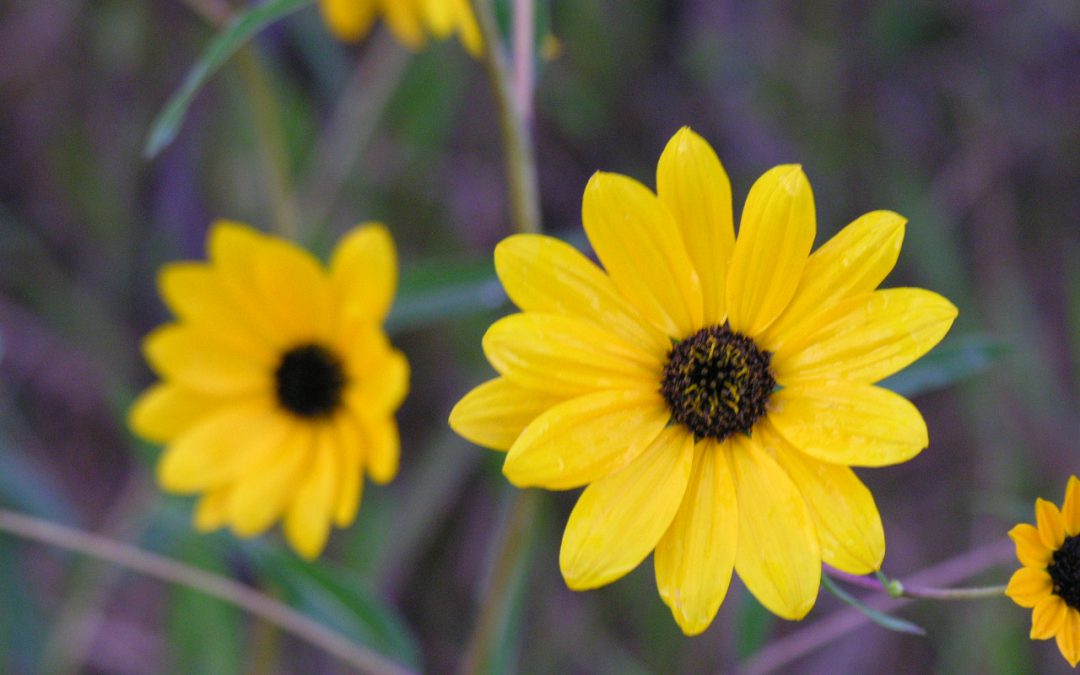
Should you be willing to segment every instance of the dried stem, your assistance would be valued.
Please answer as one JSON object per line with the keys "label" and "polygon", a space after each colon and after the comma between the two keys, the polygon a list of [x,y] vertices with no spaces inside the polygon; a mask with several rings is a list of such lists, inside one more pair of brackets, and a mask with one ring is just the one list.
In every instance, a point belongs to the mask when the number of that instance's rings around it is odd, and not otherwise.
{"label": "dried stem", "polygon": [[360,645],[354,643],[303,614],[272,598],[230,579],[140,549],[135,546],[0,508],[0,531],[79,553],[112,563],[159,580],[187,587],[235,606],[311,644],[362,672],[384,675],[408,675],[411,671]]}

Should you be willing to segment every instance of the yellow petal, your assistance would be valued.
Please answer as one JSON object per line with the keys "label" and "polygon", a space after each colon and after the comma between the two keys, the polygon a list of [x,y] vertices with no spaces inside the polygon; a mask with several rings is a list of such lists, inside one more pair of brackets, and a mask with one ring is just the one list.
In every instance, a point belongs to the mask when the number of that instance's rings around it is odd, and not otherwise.
{"label": "yellow petal", "polygon": [[393,239],[385,226],[377,223],[369,223],[356,227],[344,236],[334,252],[330,265],[332,282],[342,305],[339,311],[351,320],[359,318],[379,324],[383,322],[392,304],[397,286],[397,257]]}
{"label": "yellow petal", "polygon": [[775,392],[770,399],[768,418],[783,437],[797,449],[821,461],[836,464],[873,467],[891,465],[909,460],[928,446],[928,434],[924,420],[914,405],[898,394],[876,386],[841,383],[789,387]]}
{"label": "yellow petal", "polygon": [[754,435],[770,452],[803,496],[817,531],[823,562],[848,573],[860,575],[870,574],[880,568],[885,552],[885,540],[881,519],[872,495],[850,468],[818,461],[795,449],[765,423],[755,428]]}
{"label": "yellow petal", "polygon": [[345,527],[354,521],[361,500],[363,489],[363,460],[364,448],[360,430],[350,415],[336,415],[332,421],[332,431],[340,469],[339,483],[334,511],[334,523],[340,527]]}
{"label": "yellow petal", "polygon": [[456,404],[450,415],[449,424],[456,433],[475,444],[495,450],[507,451],[528,424],[546,410],[565,399],[538,391],[524,388],[501,376],[477,386]]}
{"label": "yellow petal", "polygon": [[670,339],[643,320],[635,308],[624,299],[606,274],[572,246],[555,238],[539,235],[520,234],[509,237],[496,246],[494,255],[496,271],[511,300],[523,311],[567,315],[594,322],[627,341],[651,352],[663,355],[670,349]]}
{"label": "yellow petal", "polygon": [[284,521],[284,533],[291,546],[306,560],[313,560],[322,552],[329,535],[336,496],[337,482],[334,475],[342,468],[336,460],[333,434],[329,426],[321,426],[315,436],[314,456],[288,508]]}
{"label": "yellow petal", "polygon": [[583,202],[583,220],[586,233],[604,267],[623,296],[631,302],[646,320],[671,337],[684,338],[702,326],[702,298],[699,280],[673,217],[654,194],[640,183],[621,175],[597,172],[587,184]]}
{"label": "yellow petal", "polygon": [[182,321],[197,324],[203,331],[212,332],[243,349],[265,350],[278,342],[265,335],[263,326],[248,320],[249,316],[232,301],[230,295],[221,283],[215,270],[204,264],[184,262],[170,264],[163,267],[158,276],[158,285],[162,298],[169,307]]}
{"label": "yellow petal", "polygon": [[367,35],[370,30],[375,18],[375,0],[320,0],[320,7],[325,23],[334,35],[342,41],[355,42]]}
{"label": "yellow petal", "polygon": [[372,481],[378,484],[387,484],[397,475],[400,459],[400,441],[399,430],[395,419],[391,416],[359,415],[360,425],[366,453],[364,461],[368,474]]}
{"label": "yellow petal", "polygon": [[814,381],[847,380],[864,383],[872,383],[895,373],[924,355],[945,336],[957,314],[956,308],[942,296],[922,289],[901,288],[883,290],[842,301],[815,318],[808,330],[784,343],[773,356],[772,364],[778,381],[783,385]]}
{"label": "yellow petal", "polygon": [[625,467],[594,482],[585,489],[570,515],[562,541],[559,560],[562,573],[569,589],[586,590],[610,583],[636,568],[654,548],[678,510],[687,486],[693,457],[693,438],[681,429],[670,427],[662,432],[650,446]]}
{"label": "yellow petal", "polygon": [[250,463],[273,451],[289,431],[292,424],[289,418],[274,408],[270,401],[257,399],[224,408],[221,412],[207,418],[173,441],[166,449],[157,466],[158,481],[165,491],[177,493],[190,493],[221,485],[249,468]]}
{"label": "yellow petal", "polygon": [[759,345],[773,352],[791,335],[799,331],[802,324],[841,300],[874,291],[894,267],[902,245],[906,220],[898,214],[887,211],[875,211],[858,218],[810,255],[795,294],[785,310],[758,340]]}
{"label": "yellow petal", "polygon": [[592,323],[571,317],[528,312],[510,315],[494,323],[483,337],[483,351],[495,370],[520,386],[567,398],[604,389],[623,389],[654,385],[660,381],[663,365],[661,361]]}
{"label": "yellow petal", "polygon": [[567,489],[584,485],[624,467],[653,442],[668,422],[671,413],[657,391],[642,391],[613,391],[594,393],[567,401],[551,408],[535,419],[522,433],[508,452],[503,469],[510,482],[519,487],[542,487],[555,490]]}
{"label": "yellow petal", "polygon": [[161,376],[189,389],[209,395],[238,396],[269,391],[272,386],[272,372],[276,366],[269,353],[254,353],[223,342],[215,336],[186,325],[167,324],[156,329],[143,340],[143,351],[152,369]]}
{"label": "yellow petal", "polygon": [[280,348],[288,345],[291,337],[281,334],[277,321],[268,310],[268,304],[273,301],[273,297],[267,298],[259,287],[255,271],[256,263],[270,237],[244,224],[219,220],[212,224],[207,237],[207,249],[217,283],[244,322],[254,327],[260,335]]}
{"label": "yellow petal", "polygon": [[1022,565],[1041,569],[1048,566],[1052,558],[1053,551],[1045,546],[1040,539],[1039,531],[1033,526],[1025,523],[1017,525],[1009,531],[1009,535],[1015,543],[1017,557]]}
{"label": "yellow petal", "polygon": [[802,497],[793,483],[778,465],[758,445],[758,441],[736,434],[726,455],[731,463],[738,503],[739,531],[735,563],[735,570],[752,594],[769,610],[782,618],[793,620],[802,619],[815,604],[819,588],[821,569],[821,554],[813,521]]}
{"label": "yellow petal", "polygon": [[1053,589],[1052,579],[1045,569],[1038,569],[1030,567],[1022,567],[1013,574],[1004,593],[1017,604],[1023,607],[1032,608],[1052,593]]}
{"label": "yellow petal", "polygon": [[473,12],[470,0],[452,0],[456,11],[456,25],[461,42],[473,57],[480,57],[483,52],[483,41],[478,22]]}
{"label": "yellow petal", "polygon": [[166,382],[156,384],[141,394],[131,407],[128,418],[128,425],[134,433],[147,440],[159,443],[168,442],[207,417],[244,399],[211,395]]}
{"label": "yellow petal", "polygon": [[223,486],[207,492],[199,499],[194,516],[194,526],[197,531],[203,533],[214,531],[227,524],[228,516],[227,508],[230,490],[230,486]]}
{"label": "yellow petal", "polygon": [[1054,637],[1064,626],[1066,614],[1068,607],[1059,596],[1051,594],[1042,599],[1033,609],[1032,620],[1032,627],[1030,633],[1030,639],[1046,640]]}
{"label": "yellow petal", "polygon": [[265,310],[277,324],[279,332],[295,343],[327,340],[332,331],[333,324],[331,286],[328,275],[319,262],[311,253],[283,239],[269,236],[253,263],[254,279],[265,301]]}
{"label": "yellow petal", "polygon": [[1059,550],[1064,542],[1065,534],[1063,518],[1057,506],[1051,502],[1040,498],[1036,502],[1036,514],[1038,531],[1042,542],[1045,547],[1053,551]]}
{"label": "yellow petal", "polygon": [[721,324],[726,317],[725,289],[728,267],[735,240],[730,182],[715,152],[707,142],[688,127],[682,127],[668,143],[659,161],[657,169],[657,195],[674,217],[700,280],[703,300],[703,319],[705,325]]}
{"label": "yellow petal", "polygon": [[755,182],[747,198],[732,256],[726,290],[728,316],[732,330],[752,337],[764,330],[786,307],[798,285],[815,237],[816,219],[813,195],[809,183],[798,165],[782,165],[769,170]]}
{"label": "yellow petal", "polygon": [[688,635],[696,635],[704,631],[712,622],[727,593],[734,565],[738,535],[738,516],[734,485],[724,448],[709,439],[696,446],[692,472],[682,503],[672,523],[657,545],[654,557],[655,574],[659,593],[683,632]]}
{"label": "yellow petal", "polygon": [[409,391],[410,368],[407,360],[401,352],[393,348],[381,328],[371,322],[351,325],[352,330],[338,336],[333,350],[344,355],[344,365],[349,385],[345,394],[348,400],[364,410],[391,414],[399,407]]}
{"label": "yellow petal", "polygon": [[418,49],[424,44],[425,40],[421,18],[421,9],[419,0],[381,0],[381,6],[383,15],[387,24],[397,39],[412,49]]}
{"label": "yellow petal", "polygon": [[1062,509],[1063,520],[1066,533],[1070,536],[1077,536],[1080,532],[1080,479],[1074,475],[1069,478],[1067,485],[1066,493]]}
{"label": "yellow petal", "polygon": [[234,485],[229,498],[228,510],[231,527],[236,535],[242,537],[256,536],[266,530],[283,513],[303,476],[302,472],[309,467],[314,453],[314,431],[311,425],[295,425],[292,432],[261,462],[243,473]]}
{"label": "yellow petal", "polygon": [[1056,636],[1056,642],[1061,653],[1074,669],[1080,661],[1080,612],[1073,608],[1069,607],[1066,612],[1064,621]]}

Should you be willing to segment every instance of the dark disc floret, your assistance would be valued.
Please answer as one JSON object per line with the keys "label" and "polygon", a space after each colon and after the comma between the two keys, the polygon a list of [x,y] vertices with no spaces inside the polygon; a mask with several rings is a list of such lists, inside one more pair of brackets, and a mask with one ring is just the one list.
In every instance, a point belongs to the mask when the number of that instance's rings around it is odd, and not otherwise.
{"label": "dark disc floret", "polygon": [[301,417],[314,418],[328,415],[336,410],[341,402],[345,381],[345,376],[340,360],[326,348],[315,344],[308,344],[291,349],[285,353],[275,373],[276,392],[280,404],[287,410]]}
{"label": "dark disc floret", "polygon": [[677,343],[669,353],[664,370],[661,391],[670,408],[674,421],[687,427],[698,440],[705,438],[724,440],[736,432],[749,433],[754,424],[765,414],[769,397],[776,387],[775,379],[769,369],[771,354],[758,348],[752,339],[730,330],[727,325],[708,327]]}
{"label": "dark disc floret", "polygon": [[1053,593],[1062,598],[1066,604],[1076,610],[1080,610],[1080,534],[1066,538],[1062,546],[1053,553],[1052,561],[1047,569],[1053,584]]}

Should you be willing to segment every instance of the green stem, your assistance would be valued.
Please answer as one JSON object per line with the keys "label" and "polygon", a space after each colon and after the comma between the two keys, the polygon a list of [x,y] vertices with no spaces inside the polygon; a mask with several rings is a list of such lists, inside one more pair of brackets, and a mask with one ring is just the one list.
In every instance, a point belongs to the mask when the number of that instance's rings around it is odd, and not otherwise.
{"label": "green stem", "polygon": [[359,158],[375,134],[378,124],[398,87],[412,58],[412,53],[404,49],[385,30],[372,38],[352,78],[348,82],[315,147],[311,152],[307,170],[300,181],[302,210],[307,227],[324,227]]}
{"label": "green stem", "polygon": [[[526,120],[531,112],[520,109],[515,101],[513,80],[494,13],[492,0],[472,0],[484,41],[485,65],[497,105],[504,148],[504,156],[508,175],[512,217],[515,230],[524,233],[539,233],[542,229],[537,172],[530,132]],[[532,1],[519,4],[531,7]]]}
{"label": "green stem", "polygon": [[284,141],[284,131],[281,123],[280,108],[268,73],[254,46],[246,45],[236,55],[241,78],[245,87],[252,119],[255,139],[263,159],[275,230],[281,235],[293,239],[297,237],[297,220],[289,183],[288,159]]}
{"label": "green stem", "polygon": [[515,583],[523,572],[522,568],[530,546],[541,493],[534,491],[516,491],[507,522],[503,529],[500,545],[495,557],[495,563],[477,620],[474,626],[459,672],[468,675],[491,670],[491,656],[502,633],[511,604]]}
{"label": "green stem", "polygon": [[0,508],[0,531],[102,560],[165,582],[182,585],[240,608],[315,646],[361,672],[391,675],[409,675],[411,671],[321,625],[309,617],[274,599],[228,578],[145,551],[132,545]]}
{"label": "green stem", "polygon": [[[1006,585],[1000,585],[960,588],[940,588],[910,584],[906,584],[896,579],[891,579],[881,571],[875,572],[876,581],[870,577],[851,574],[823,564],[823,569],[827,575],[840,581],[871,590],[881,590],[894,598],[902,598],[940,600],[969,600],[1003,596]],[[974,559],[975,571],[980,571],[984,561]]]}

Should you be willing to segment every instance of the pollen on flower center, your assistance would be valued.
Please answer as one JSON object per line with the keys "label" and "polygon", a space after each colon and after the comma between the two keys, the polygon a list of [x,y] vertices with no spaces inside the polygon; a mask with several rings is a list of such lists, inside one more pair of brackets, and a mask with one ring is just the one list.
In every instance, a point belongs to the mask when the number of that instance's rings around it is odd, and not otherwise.
{"label": "pollen on flower center", "polygon": [[345,376],[339,359],[324,347],[314,344],[307,344],[292,349],[285,353],[275,373],[276,391],[279,402],[287,410],[301,417],[312,418],[328,415],[334,411],[340,403],[345,382]]}
{"label": "pollen on flower center", "polygon": [[1066,604],[1075,609],[1080,610],[1080,535],[1067,537],[1060,549],[1054,552],[1052,561],[1047,569],[1053,584],[1053,593],[1062,598]]}
{"label": "pollen on flower center", "polygon": [[708,437],[722,441],[736,432],[747,433],[765,413],[768,399],[777,384],[769,368],[771,353],[760,350],[752,339],[732,331],[725,325],[708,327],[675,345],[669,354],[664,370],[661,391],[670,408],[675,421],[687,427],[698,440]]}

